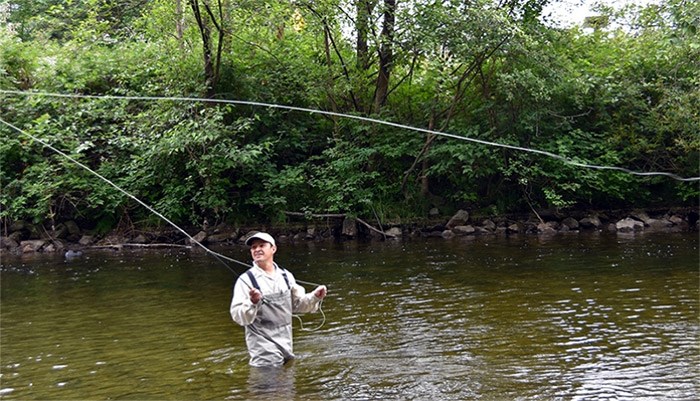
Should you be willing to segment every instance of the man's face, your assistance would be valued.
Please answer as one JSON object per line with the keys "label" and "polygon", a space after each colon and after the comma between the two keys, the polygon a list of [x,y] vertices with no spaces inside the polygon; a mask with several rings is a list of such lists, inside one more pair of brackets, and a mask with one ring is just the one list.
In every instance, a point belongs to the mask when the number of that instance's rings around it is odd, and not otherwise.
{"label": "man's face", "polygon": [[276,247],[269,243],[260,239],[256,239],[252,241],[250,248],[252,258],[256,262],[266,262],[272,260],[273,255],[276,251]]}

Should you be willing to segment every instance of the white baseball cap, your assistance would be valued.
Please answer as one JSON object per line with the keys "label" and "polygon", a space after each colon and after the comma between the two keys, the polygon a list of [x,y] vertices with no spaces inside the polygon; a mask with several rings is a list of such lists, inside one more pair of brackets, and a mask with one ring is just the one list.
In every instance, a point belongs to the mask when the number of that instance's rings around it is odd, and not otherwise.
{"label": "white baseball cap", "polygon": [[246,239],[245,244],[249,246],[251,245],[251,242],[255,239],[259,239],[269,243],[274,246],[276,246],[275,240],[274,239],[270,234],[262,232],[259,232],[255,234]]}

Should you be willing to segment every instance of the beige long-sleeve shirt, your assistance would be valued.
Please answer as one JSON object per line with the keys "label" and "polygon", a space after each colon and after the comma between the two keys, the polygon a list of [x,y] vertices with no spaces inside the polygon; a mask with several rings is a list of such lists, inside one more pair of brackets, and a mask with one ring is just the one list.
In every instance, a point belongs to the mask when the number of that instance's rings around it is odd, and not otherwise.
{"label": "beige long-sleeve shirt", "polygon": [[[235,283],[230,309],[230,313],[233,320],[241,326],[247,326],[253,322],[262,303],[253,304],[250,299],[249,292],[253,286],[247,274],[242,274]],[[298,285],[292,273],[286,270],[287,279],[291,288],[292,303],[293,313],[309,313],[317,311],[320,303],[322,299],[315,296],[313,292],[308,294],[302,286]],[[270,275],[254,263],[251,269],[263,295],[268,294],[273,294],[288,290],[288,286],[282,274],[281,269],[275,263],[275,271]]]}

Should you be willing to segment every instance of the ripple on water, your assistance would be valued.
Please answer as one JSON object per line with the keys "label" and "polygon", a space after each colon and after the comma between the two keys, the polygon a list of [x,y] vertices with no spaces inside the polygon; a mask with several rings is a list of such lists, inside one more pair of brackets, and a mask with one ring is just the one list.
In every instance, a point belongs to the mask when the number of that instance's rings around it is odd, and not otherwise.
{"label": "ripple on water", "polygon": [[439,399],[443,400],[574,399],[692,399],[697,395],[698,335],[697,247],[674,246],[672,252],[654,252],[653,245],[633,239],[586,238],[578,235],[544,241],[521,238],[499,243],[499,239],[431,242],[423,248],[376,243],[336,252],[302,252],[295,256],[305,275],[329,283],[332,289],[324,306],[328,320],[318,332],[303,332],[295,322],[295,349],[300,359],[278,379],[291,390],[286,392],[251,378],[242,329],[231,322],[227,312],[232,281],[228,274],[197,255],[176,260],[168,256],[130,258],[121,253],[117,264],[108,257],[95,259],[100,265],[84,269],[78,260],[67,272],[63,265],[31,275],[3,270],[2,397],[22,399],[71,399],[89,393],[96,398],[171,399],[249,399],[284,394],[293,399]]}

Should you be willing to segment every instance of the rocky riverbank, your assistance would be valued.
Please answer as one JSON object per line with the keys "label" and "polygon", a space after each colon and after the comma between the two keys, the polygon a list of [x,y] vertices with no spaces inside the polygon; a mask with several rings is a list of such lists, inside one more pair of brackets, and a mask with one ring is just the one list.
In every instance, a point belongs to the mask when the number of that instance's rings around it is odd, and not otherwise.
{"label": "rocky riverbank", "polygon": [[254,231],[263,230],[274,234],[280,242],[338,240],[361,240],[365,239],[386,240],[414,237],[435,237],[447,239],[466,236],[497,235],[555,235],[563,232],[606,231],[626,233],[700,231],[700,214],[697,208],[592,212],[550,213],[542,212],[525,216],[475,216],[462,209],[448,219],[434,216],[422,222],[395,224],[372,225],[362,220],[342,215],[330,215],[299,219],[304,221],[271,226],[265,225],[258,227],[234,227],[224,224],[213,227],[186,228],[187,235],[174,228],[158,231],[141,232],[132,229],[100,235],[90,230],[83,230],[73,220],[58,224],[50,229],[19,221],[7,226],[0,226],[0,253],[19,254],[37,252],[52,253],[59,252],[72,256],[85,249],[137,247],[147,248],[164,247],[190,247],[198,242],[202,244],[240,244]]}

